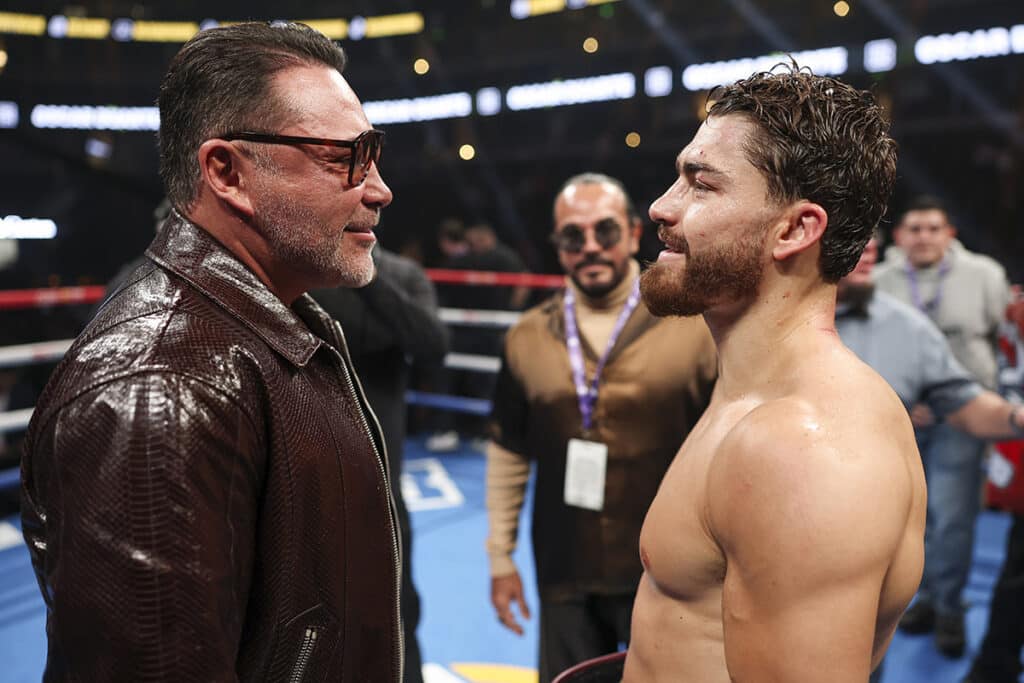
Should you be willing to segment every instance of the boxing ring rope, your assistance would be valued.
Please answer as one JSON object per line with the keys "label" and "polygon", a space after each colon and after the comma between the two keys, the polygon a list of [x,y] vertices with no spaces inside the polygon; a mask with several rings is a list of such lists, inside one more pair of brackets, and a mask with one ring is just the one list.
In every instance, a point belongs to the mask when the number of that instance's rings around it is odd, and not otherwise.
{"label": "boxing ring rope", "polygon": [[91,286],[65,287],[52,288],[13,290],[0,291],[0,310],[11,310],[31,308],[43,308],[58,305],[81,304],[90,304],[100,301],[105,293],[105,286]]}
{"label": "boxing ring rope", "polygon": [[37,363],[43,363],[58,360],[63,356],[71,345],[73,338],[52,341],[0,347],[0,368],[17,367]]}
{"label": "boxing ring rope", "polygon": [[[79,286],[39,289],[29,289],[0,291],[0,311],[82,304],[95,304],[104,298],[106,291],[104,286]],[[435,283],[475,286],[509,286],[550,289],[564,286],[564,276],[437,269],[426,269],[427,276]],[[67,352],[74,340],[70,338],[0,347],[0,369],[57,361]],[[516,323],[522,313],[514,311],[440,308],[438,318],[447,325],[505,329]],[[492,403],[486,399],[465,397],[410,390],[405,396],[408,404],[478,415],[488,415]],[[456,352],[449,352],[444,359],[444,367],[451,369],[495,374],[500,368],[500,359],[496,357]],[[34,408],[0,412],[0,434],[27,429]],[[18,485],[19,472],[17,467],[0,471],[0,491]]]}
{"label": "boxing ring rope", "polygon": [[[0,347],[0,368],[18,367],[31,364],[58,361],[70,347],[75,339],[65,339],[46,342]],[[481,415],[489,413],[490,402],[485,400],[443,395],[417,391],[408,391],[406,397],[409,403]],[[474,354],[451,352],[445,356],[444,363],[445,368],[482,372],[496,373],[500,368],[500,358]],[[27,428],[33,408],[0,412],[0,434]],[[447,315],[451,324],[473,324],[472,319],[477,314],[491,312],[469,310],[470,316],[462,317],[455,315]],[[460,309],[447,309],[449,313]]]}
{"label": "boxing ring rope", "polygon": [[[0,291],[0,311],[78,304],[94,304],[105,296],[104,286],[71,287]],[[552,289],[564,286],[564,276],[498,272],[426,269],[427,276],[435,283],[475,286],[521,286],[544,289]],[[56,361],[60,359],[72,344],[73,338],[0,347],[0,369]],[[440,308],[438,316],[447,325],[508,328],[518,320],[521,314],[517,311]],[[489,400],[410,390],[405,397],[409,404],[479,415],[489,414],[491,404]],[[500,359],[496,357],[454,352],[445,355],[444,366],[451,369],[495,373],[500,369]],[[0,413],[0,434],[26,429],[34,409],[28,408]],[[17,483],[17,468],[0,472],[0,490]]]}
{"label": "boxing ring rope", "polygon": [[[0,311],[95,303],[102,300],[106,293],[103,286],[72,287],[0,291]],[[564,286],[564,276],[433,269],[427,269],[427,275],[434,283],[476,286],[522,286],[541,289],[552,289]],[[73,338],[0,347],[0,369],[58,361],[71,346]],[[512,326],[522,315],[517,311],[441,308],[438,316],[445,324],[455,326],[471,326],[503,329]],[[491,400],[409,390],[405,395],[408,404],[483,416],[490,413]],[[496,357],[454,352],[449,352],[444,359],[444,367],[477,372],[496,373],[500,368],[500,359]],[[0,434],[27,429],[34,408],[0,412]],[[0,471],[0,491],[14,490],[20,483],[20,471],[17,466]],[[996,556],[978,556],[976,562],[990,564],[995,572],[1000,561]],[[1024,296],[1018,295],[1016,306],[1024,306]]]}

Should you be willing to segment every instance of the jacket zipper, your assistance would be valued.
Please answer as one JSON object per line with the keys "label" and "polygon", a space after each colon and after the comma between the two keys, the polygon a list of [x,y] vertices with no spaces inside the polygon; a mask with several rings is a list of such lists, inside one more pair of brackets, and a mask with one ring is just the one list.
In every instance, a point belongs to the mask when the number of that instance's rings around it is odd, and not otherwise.
{"label": "jacket zipper", "polygon": [[304,680],[306,671],[318,637],[318,630],[313,627],[307,627],[304,635],[303,640],[289,679],[289,683],[300,683]]}
{"label": "jacket zipper", "polygon": [[[386,461],[379,451],[367,418],[368,402],[357,377],[352,369],[343,331],[337,321],[332,320],[331,328],[337,338],[338,345],[347,384],[360,403],[360,418],[374,451],[388,498],[388,509],[392,524],[391,548],[394,560],[394,638],[399,645],[393,659],[393,670],[397,672],[396,682],[404,679],[404,663],[402,655],[405,649],[404,636],[401,626],[400,603],[401,577],[401,566],[402,560],[398,540],[399,535],[398,520],[389,484]],[[386,449],[382,431],[375,415],[371,412],[377,431],[381,436],[381,448]]]}

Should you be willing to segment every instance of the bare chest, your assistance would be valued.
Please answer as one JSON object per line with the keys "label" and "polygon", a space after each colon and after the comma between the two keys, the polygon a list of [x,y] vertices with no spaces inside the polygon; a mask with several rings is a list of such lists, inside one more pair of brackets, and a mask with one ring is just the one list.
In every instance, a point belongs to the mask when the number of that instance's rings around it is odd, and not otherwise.
{"label": "bare chest", "polygon": [[684,602],[700,602],[711,599],[718,605],[721,587],[725,574],[725,558],[707,527],[707,496],[706,485],[709,466],[722,434],[714,419],[702,419],[683,445],[666,474],[646,516],[640,539],[640,551],[647,578],[657,590],[668,598]]}

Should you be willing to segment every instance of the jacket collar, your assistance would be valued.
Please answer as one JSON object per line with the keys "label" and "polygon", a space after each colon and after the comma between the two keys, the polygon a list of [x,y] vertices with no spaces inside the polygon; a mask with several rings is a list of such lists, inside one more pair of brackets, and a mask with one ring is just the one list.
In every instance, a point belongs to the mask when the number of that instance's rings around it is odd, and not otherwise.
{"label": "jacket collar", "polygon": [[294,311],[286,306],[257,276],[205,230],[173,211],[161,227],[146,253],[157,264],[181,277],[243,323],[272,348],[296,366],[304,366],[324,341],[310,330],[324,326],[327,316],[306,293],[294,305]]}

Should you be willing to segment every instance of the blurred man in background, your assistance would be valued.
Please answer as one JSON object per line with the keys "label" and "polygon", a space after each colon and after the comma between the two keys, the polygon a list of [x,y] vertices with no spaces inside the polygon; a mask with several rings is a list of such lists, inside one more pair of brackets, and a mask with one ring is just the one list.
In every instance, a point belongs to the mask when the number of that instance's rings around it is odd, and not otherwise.
{"label": "blurred man in background", "polygon": [[447,330],[439,318],[434,288],[421,267],[411,260],[388,251],[378,246],[373,253],[377,276],[367,286],[355,289],[343,287],[310,291],[310,295],[341,324],[346,344],[358,377],[383,433],[391,472],[390,483],[401,531],[402,573],[401,610],[403,622],[405,651],[404,683],[422,683],[422,663],[416,632],[420,616],[420,599],[412,579],[412,537],[411,524],[401,488],[401,476],[407,416],[406,397],[412,366],[442,362],[447,349]]}
{"label": "blurred man in background", "polygon": [[[874,275],[878,289],[923,312],[943,332],[955,357],[983,387],[997,389],[997,335],[1009,298],[1009,286],[1004,269],[991,258],[967,251],[955,238],[956,231],[943,204],[932,197],[919,197],[910,204],[893,231],[895,247],[889,249]],[[964,607],[961,598],[971,564],[975,524],[980,505],[982,462],[988,443],[936,417],[924,404],[917,404],[911,412],[926,473],[929,494],[925,568],[918,599],[903,617],[899,628],[908,633],[933,633],[938,650],[949,657],[961,657],[965,646]]]}
{"label": "blurred man in background", "polygon": [[[462,233],[463,243],[459,242],[453,225],[443,225],[440,235],[442,250],[450,254],[442,266],[451,270],[508,273],[523,273],[527,270],[520,257],[509,247],[499,242],[493,228],[487,224],[479,223],[470,226]],[[440,290],[441,305],[450,308],[489,311],[519,310],[525,302],[530,290],[523,286],[464,284],[449,284]],[[505,331],[502,327],[475,325],[457,325],[452,328],[451,345],[453,352],[491,357],[500,355]],[[480,442],[487,434],[486,420],[477,415],[444,416],[436,423],[448,429],[440,429],[426,441],[427,448],[434,451],[455,450],[463,436]],[[464,397],[491,400],[496,379],[494,373],[448,368],[438,376],[442,393]]]}
{"label": "blurred man in background", "polygon": [[[883,292],[876,291],[872,275],[879,251],[878,240],[872,237],[855,269],[839,282],[836,327],[844,343],[889,382],[909,411],[915,406],[926,406],[930,413],[957,429],[980,439],[1000,440],[1017,438],[1024,427],[1024,407],[1012,405],[998,394],[981,386],[956,359],[943,335],[924,314]],[[1006,614],[1005,607],[992,599],[993,622],[998,626],[1015,618]],[[1014,576],[1014,553],[1020,553],[1011,540],[1005,571]],[[1013,579],[1008,579],[1000,600],[1013,603]],[[1016,637],[1002,630],[990,637],[993,642],[1001,642]],[[871,681],[881,681],[882,665],[872,675]]]}

